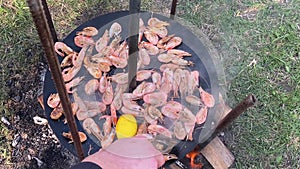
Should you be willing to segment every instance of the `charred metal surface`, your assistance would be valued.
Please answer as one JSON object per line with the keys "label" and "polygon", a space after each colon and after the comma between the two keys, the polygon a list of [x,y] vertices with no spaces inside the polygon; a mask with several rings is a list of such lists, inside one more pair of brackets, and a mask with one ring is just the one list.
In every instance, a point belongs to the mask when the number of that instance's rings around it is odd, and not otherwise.
{"label": "charred metal surface", "polygon": [[128,69],[128,82],[129,86],[128,87],[128,91],[134,89],[136,86],[136,79],[137,65],[138,53],[139,55],[138,48],[139,26],[139,16],[141,0],[130,0],[129,12],[130,16],[129,33],[130,37],[129,38],[129,50]]}
{"label": "charred metal surface", "polygon": [[58,41],[56,32],[54,26],[53,21],[51,17],[51,16],[46,0],[40,0],[42,1],[42,5],[44,10],[44,13],[46,17],[48,25],[49,26],[53,41],[56,42]]}
{"label": "charred metal surface", "polygon": [[52,77],[55,83],[56,88],[60,97],[62,106],[64,110],[71,133],[74,140],[74,144],[78,154],[79,159],[81,160],[84,158],[83,151],[80,141],[77,128],[74,117],[72,112],[70,100],[68,96],[67,92],[65,88],[65,84],[61,74],[61,71],[57,57],[57,56],[54,50],[54,43],[52,38],[47,20],[43,11],[43,7],[40,0],[27,0],[28,5],[39,36],[41,42],[45,52]]}

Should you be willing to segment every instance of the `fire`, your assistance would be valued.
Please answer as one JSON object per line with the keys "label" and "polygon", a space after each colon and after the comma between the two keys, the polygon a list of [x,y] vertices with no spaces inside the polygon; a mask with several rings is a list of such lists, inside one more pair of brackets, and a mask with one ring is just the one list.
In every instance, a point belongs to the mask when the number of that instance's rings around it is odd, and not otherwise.
{"label": "fire", "polygon": [[202,169],[203,165],[199,160],[198,158],[200,157],[200,152],[195,150],[193,151],[192,151],[185,156],[188,158],[190,158],[190,165],[192,169]]}

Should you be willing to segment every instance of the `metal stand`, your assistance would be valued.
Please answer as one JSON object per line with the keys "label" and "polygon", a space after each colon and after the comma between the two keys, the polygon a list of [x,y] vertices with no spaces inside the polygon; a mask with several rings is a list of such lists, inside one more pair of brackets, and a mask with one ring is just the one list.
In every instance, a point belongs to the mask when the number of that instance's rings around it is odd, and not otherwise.
{"label": "metal stand", "polygon": [[27,0],[33,19],[43,47],[46,55],[50,70],[52,76],[61,101],[62,106],[64,110],[68,125],[70,129],[72,137],[74,141],[75,148],[78,154],[78,158],[83,161],[84,156],[77,128],[74,117],[72,111],[70,100],[67,93],[64,81],[62,77],[60,66],[57,56],[54,50],[54,40],[52,37],[51,32],[49,27],[49,23],[46,18],[41,1],[39,0]]}
{"label": "metal stand", "polygon": [[[60,97],[67,121],[73,138],[74,144],[79,158],[81,161],[84,157],[82,147],[80,142],[77,128],[74,117],[72,111],[70,101],[67,93],[65,87],[64,81],[62,77],[60,68],[59,63],[54,50],[54,44],[57,40],[57,36],[51,17],[46,1],[47,0],[27,0],[29,8],[36,26],[40,39],[44,49],[55,84],[57,90]],[[204,142],[198,145],[198,151],[200,151],[207,146],[210,142],[214,140],[218,133],[226,127],[234,120],[243,112],[245,111],[257,101],[253,95],[250,95],[236,107],[229,112],[222,120],[217,127],[214,133]],[[130,53],[129,62],[129,70],[130,74],[129,81],[134,82],[131,87],[135,87],[135,80],[136,68],[138,49],[138,17],[133,17],[131,21],[132,21],[129,43],[129,55]],[[139,12],[140,8],[140,0],[130,0],[130,12],[133,16]],[[170,18],[174,19],[175,14],[176,10],[177,0],[173,0],[171,9]]]}

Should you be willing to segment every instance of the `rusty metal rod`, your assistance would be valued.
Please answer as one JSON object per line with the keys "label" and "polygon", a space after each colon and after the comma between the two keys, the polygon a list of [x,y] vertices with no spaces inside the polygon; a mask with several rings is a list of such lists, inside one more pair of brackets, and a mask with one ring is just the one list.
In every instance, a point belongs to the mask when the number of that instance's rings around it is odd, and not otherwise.
{"label": "rusty metal rod", "polygon": [[75,148],[78,154],[78,158],[83,161],[84,156],[83,151],[79,137],[76,123],[72,112],[71,105],[68,95],[66,90],[64,81],[62,77],[58,59],[56,54],[54,50],[54,43],[50,31],[49,27],[47,23],[45,15],[43,11],[42,5],[40,0],[27,0],[28,5],[39,36],[41,42],[45,52],[50,70],[53,79],[61,101],[62,106],[64,110],[71,133],[74,142]]}
{"label": "rusty metal rod", "polygon": [[172,2],[170,16],[171,19],[175,19],[174,18],[176,12],[177,0],[173,0]]}
{"label": "rusty metal rod", "polygon": [[203,149],[206,145],[218,135],[218,133],[225,129],[228,125],[232,123],[237,117],[247,110],[247,109],[255,104],[257,100],[255,96],[252,94],[250,94],[241,102],[226,115],[221,121],[216,128],[212,135],[205,141],[204,142],[199,144],[199,151]]}
{"label": "rusty metal rod", "polygon": [[134,90],[137,84],[136,81],[137,64],[138,54],[139,56],[138,47],[139,27],[139,16],[141,0],[130,0],[129,11],[130,16],[129,27],[129,50],[128,69],[128,91]]}
{"label": "rusty metal rod", "polygon": [[53,41],[56,42],[58,41],[57,35],[54,27],[53,21],[51,17],[51,16],[46,0],[42,0],[42,4],[44,11],[44,13],[46,17],[48,25],[49,26]]}

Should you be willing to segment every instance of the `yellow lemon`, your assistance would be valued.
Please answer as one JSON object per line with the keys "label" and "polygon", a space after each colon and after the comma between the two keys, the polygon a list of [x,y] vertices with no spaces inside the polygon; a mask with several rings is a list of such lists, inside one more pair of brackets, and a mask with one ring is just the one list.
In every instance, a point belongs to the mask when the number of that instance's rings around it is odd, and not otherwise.
{"label": "yellow lemon", "polygon": [[118,139],[125,138],[134,137],[132,136],[136,135],[137,129],[137,122],[134,116],[130,114],[124,114],[123,116],[122,114],[117,122],[116,127],[116,134],[118,138]]}

